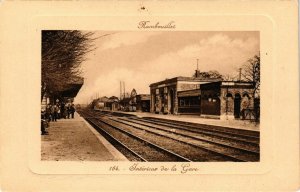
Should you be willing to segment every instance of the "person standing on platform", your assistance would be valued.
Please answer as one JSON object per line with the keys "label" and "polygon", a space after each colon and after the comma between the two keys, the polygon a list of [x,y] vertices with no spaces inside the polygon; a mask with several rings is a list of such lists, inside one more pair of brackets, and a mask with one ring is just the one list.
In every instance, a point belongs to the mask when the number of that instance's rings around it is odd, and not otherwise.
{"label": "person standing on platform", "polygon": [[58,108],[57,105],[53,105],[52,108],[51,112],[52,112],[53,115],[52,120],[53,121],[57,121]]}
{"label": "person standing on platform", "polygon": [[54,120],[55,116],[54,118],[55,105],[51,105],[51,121],[55,121]]}
{"label": "person standing on platform", "polygon": [[65,119],[66,119],[65,112],[64,114],[65,110],[65,104],[66,103],[62,102],[60,107],[61,117]]}
{"label": "person standing on platform", "polygon": [[74,104],[72,103],[70,107],[70,109],[71,117],[74,118],[75,108]]}
{"label": "person standing on platform", "polygon": [[70,118],[71,110],[71,104],[69,103],[67,103],[67,118],[69,119]]}
{"label": "person standing on platform", "polygon": [[48,135],[48,132],[46,130],[47,120],[48,122],[46,115],[46,110],[45,112],[43,111],[42,110],[41,117],[41,135]]}
{"label": "person standing on platform", "polygon": [[61,117],[61,112],[60,108],[61,110],[60,104],[57,104],[57,109],[58,107],[57,112],[57,119],[60,119]]}
{"label": "person standing on platform", "polygon": [[46,114],[46,117],[45,117],[48,121],[49,123],[51,120],[51,106],[52,105],[48,104],[47,105],[45,113],[46,112],[45,116]]}
{"label": "person standing on platform", "polygon": [[67,105],[64,105],[64,113],[63,113],[65,120],[68,116],[68,109]]}

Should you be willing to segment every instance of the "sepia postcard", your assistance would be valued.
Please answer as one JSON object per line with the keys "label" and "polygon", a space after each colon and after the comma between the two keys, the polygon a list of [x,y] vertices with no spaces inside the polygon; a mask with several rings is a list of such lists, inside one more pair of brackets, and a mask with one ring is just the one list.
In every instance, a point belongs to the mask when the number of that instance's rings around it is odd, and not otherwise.
{"label": "sepia postcard", "polygon": [[299,188],[299,94],[297,1],[235,1],[231,2],[187,1],[133,1],[45,2],[13,2],[7,1],[0,3],[0,39],[1,105],[1,186],[3,191],[201,191],[277,190],[294,191]]}

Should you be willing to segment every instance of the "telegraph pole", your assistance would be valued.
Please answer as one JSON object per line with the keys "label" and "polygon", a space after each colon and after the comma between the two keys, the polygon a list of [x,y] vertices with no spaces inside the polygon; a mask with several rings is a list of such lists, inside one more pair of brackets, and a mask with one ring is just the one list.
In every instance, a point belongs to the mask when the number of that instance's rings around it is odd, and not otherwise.
{"label": "telegraph pole", "polygon": [[122,93],[122,82],[120,80],[120,99],[121,101]]}
{"label": "telegraph pole", "polygon": [[241,74],[242,68],[239,68],[239,81],[241,81]]}
{"label": "telegraph pole", "polygon": [[123,87],[124,99],[125,97],[125,82],[123,80]]}

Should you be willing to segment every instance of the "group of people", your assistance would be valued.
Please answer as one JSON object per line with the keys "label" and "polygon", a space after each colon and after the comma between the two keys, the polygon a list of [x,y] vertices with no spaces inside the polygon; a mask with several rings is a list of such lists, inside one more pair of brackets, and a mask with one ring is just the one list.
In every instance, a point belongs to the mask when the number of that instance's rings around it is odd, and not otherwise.
{"label": "group of people", "polygon": [[50,121],[57,121],[57,119],[64,118],[64,119],[68,118],[74,118],[75,108],[74,104],[73,103],[69,103],[65,104],[63,101],[62,103],[58,103],[53,105],[49,104],[47,105],[46,110],[46,118]]}
{"label": "group of people", "polygon": [[75,109],[75,105],[73,103],[69,102],[65,104],[64,102],[59,103],[58,101],[57,103],[52,105],[50,104],[47,105],[45,110],[42,114],[41,129],[42,135],[47,135],[48,133],[45,128],[48,126],[48,122],[52,121],[55,122],[59,119],[63,118],[66,119],[74,118]]}

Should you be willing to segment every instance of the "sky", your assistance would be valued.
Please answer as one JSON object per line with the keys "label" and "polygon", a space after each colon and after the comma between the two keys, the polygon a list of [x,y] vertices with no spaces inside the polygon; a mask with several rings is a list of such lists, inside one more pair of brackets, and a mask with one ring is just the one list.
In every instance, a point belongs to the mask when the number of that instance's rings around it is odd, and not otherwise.
{"label": "sky", "polygon": [[164,32],[158,31],[144,32],[102,31],[98,31],[93,35],[98,38],[94,41],[95,49],[86,56],[87,60],[82,63],[82,67],[84,79],[84,84],[75,99],[75,103],[86,103],[90,102],[92,98],[106,96],[120,96],[120,81],[125,82],[125,91],[130,93],[133,88],[140,94],[150,94],[149,84],[169,78],[180,76],[185,76],[189,77],[193,75],[197,66],[197,59],[199,59],[199,70],[202,71],[216,70],[223,75],[227,75],[234,76],[238,75],[238,69],[250,58],[259,53],[259,32],[255,31],[227,32],[206,32],[188,32],[168,31]]}

